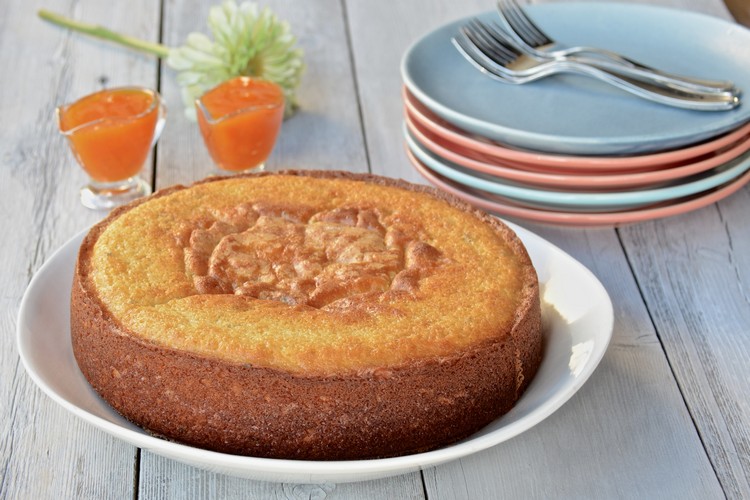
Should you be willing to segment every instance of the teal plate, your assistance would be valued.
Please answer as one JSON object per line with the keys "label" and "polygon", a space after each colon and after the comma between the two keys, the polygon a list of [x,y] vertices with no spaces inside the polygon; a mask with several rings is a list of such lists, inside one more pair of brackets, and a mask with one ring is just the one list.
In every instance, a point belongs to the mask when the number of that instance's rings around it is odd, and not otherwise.
{"label": "teal plate", "polygon": [[407,147],[425,166],[441,175],[462,185],[515,200],[538,207],[549,208],[565,208],[569,210],[588,210],[592,211],[613,210],[628,210],[694,195],[722,185],[740,176],[750,168],[750,151],[727,163],[702,174],[684,179],[679,182],[658,188],[597,193],[587,192],[574,192],[540,189],[509,182],[503,179],[486,176],[480,177],[473,173],[428,151],[404,128],[404,134]]}
{"label": "teal plate", "polygon": [[[592,155],[628,155],[675,149],[707,139],[735,128],[750,120],[750,104],[745,103],[730,111],[712,112],[684,110],[653,103],[592,79],[573,75],[559,75],[524,85],[503,84],[487,78],[462,58],[449,40],[469,18],[450,23],[424,36],[409,48],[402,59],[401,71],[405,85],[419,101],[442,118],[465,131],[520,148],[563,154]],[[736,24],[697,13],[644,5],[593,2],[530,5],[527,13],[553,38],[571,45],[585,45],[609,48],[668,72],[707,78],[730,80],[750,94],[750,31]],[[478,17],[496,20],[496,14],[492,11]]]}

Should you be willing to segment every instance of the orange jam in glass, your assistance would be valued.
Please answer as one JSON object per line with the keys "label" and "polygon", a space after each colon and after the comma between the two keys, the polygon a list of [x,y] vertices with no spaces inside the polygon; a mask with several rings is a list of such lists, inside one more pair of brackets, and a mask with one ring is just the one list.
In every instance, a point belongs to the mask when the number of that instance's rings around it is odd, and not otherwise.
{"label": "orange jam in glass", "polygon": [[195,103],[199,126],[207,148],[212,158],[220,169],[232,171],[239,171],[257,168],[261,168],[272,151],[283,120],[284,108],[284,97],[282,89],[273,82],[247,77],[237,77],[226,81],[202,95]]}
{"label": "orange jam in glass", "polygon": [[89,95],[69,105],[58,108],[58,123],[60,130],[69,140],[72,151],[82,167],[94,181],[102,183],[112,183],[136,176],[142,167],[151,149],[161,112],[158,94],[151,90],[133,87],[106,90]]}

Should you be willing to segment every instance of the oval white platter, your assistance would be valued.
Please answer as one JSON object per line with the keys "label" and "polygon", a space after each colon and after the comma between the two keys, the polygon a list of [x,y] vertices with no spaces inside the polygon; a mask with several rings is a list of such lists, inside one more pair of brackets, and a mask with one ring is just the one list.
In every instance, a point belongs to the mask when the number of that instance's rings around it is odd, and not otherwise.
{"label": "oval white platter", "polygon": [[607,292],[594,275],[580,263],[544,239],[516,225],[508,223],[522,239],[538,271],[541,286],[545,332],[545,352],[540,370],[524,395],[510,412],[463,441],[430,452],[391,458],[351,461],[295,461],[231,455],[196,448],[154,437],[123,418],[96,394],[79,370],[72,351],[69,326],[69,302],[72,278],[78,249],[86,232],[81,232],[56,251],[34,276],[22,300],[17,323],[17,345],[22,362],[31,378],[53,400],[84,421],[130,444],[187,464],[216,472],[259,480],[296,483],[351,482],[399,475],[458,459],[499,444],[533,427],[569,400],[591,375],[600,361],[609,343],[613,327],[613,308]]}

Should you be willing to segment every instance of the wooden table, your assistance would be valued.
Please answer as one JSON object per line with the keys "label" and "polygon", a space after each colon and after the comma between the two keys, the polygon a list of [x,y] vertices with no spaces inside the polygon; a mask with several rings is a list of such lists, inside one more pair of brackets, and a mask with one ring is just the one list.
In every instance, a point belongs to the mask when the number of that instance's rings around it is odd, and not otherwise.
{"label": "wooden table", "polygon": [[[77,192],[85,179],[55,127],[53,107],[106,86],[140,84],[160,89],[170,109],[169,121],[146,175],[156,188],[202,179],[213,169],[195,125],[184,118],[174,72],[153,58],[79,36],[40,22],[35,11],[42,7],[152,41],[178,46],[190,31],[204,31],[209,0],[49,1],[5,2],[0,17],[0,209],[2,230],[0,292],[0,498],[386,498],[697,498],[750,498],[750,189],[744,189],[720,203],[686,215],[615,229],[563,229],[517,221],[558,245],[589,267],[606,286],[615,306],[615,336],[601,364],[587,384],[555,414],[517,438],[462,460],[390,479],[347,484],[298,485],[255,482],[203,471],[134,448],[76,419],[41,393],[23,370],[15,346],[16,317],[22,294],[35,272],[57,247],[104,215],[81,207]],[[301,112],[286,123],[269,168],[343,169],[422,181],[407,162],[402,144],[399,61],[408,44],[444,22],[492,8],[492,1],[408,0],[401,2],[353,0],[273,1],[267,3],[292,25],[306,54],[307,71],[300,93]],[[731,19],[721,0],[662,0],[652,2]]]}

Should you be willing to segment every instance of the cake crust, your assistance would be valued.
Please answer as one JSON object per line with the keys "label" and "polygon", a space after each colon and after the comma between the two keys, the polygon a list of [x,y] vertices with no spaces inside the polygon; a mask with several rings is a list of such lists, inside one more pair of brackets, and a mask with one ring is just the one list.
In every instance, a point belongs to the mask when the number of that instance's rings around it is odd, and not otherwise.
{"label": "cake crust", "polygon": [[[227,453],[265,457],[314,460],[346,460],[395,456],[435,449],[469,436],[509,410],[524,391],[542,360],[541,312],[536,274],[521,242],[509,228],[496,219],[432,188],[370,175],[321,171],[289,171],[276,174],[249,174],[246,178],[270,175],[352,180],[427,194],[483,221],[505,242],[521,268],[522,284],[510,328],[450,353],[407,360],[396,364],[328,372],[297,372],[178,349],[144,338],[126,326],[102,299],[93,278],[92,262],[96,243],[112,223],[141,204],[188,189],[179,185],[117,210],[90,231],[80,249],[71,295],[71,331],[74,352],[81,370],[93,387],[116,411],[153,434],[198,447]],[[213,177],[196,185],[221,180]]]}

